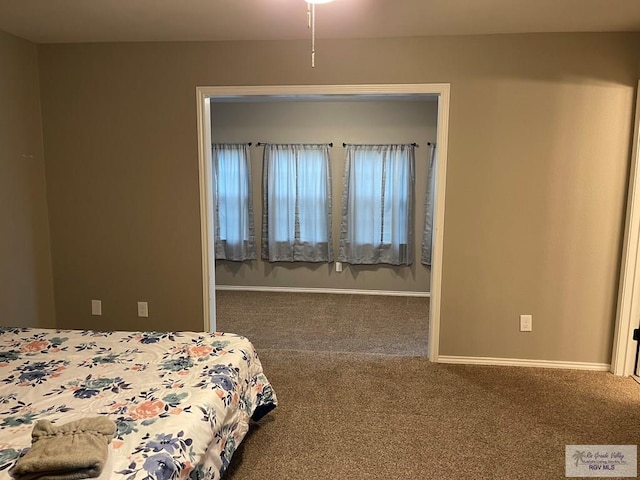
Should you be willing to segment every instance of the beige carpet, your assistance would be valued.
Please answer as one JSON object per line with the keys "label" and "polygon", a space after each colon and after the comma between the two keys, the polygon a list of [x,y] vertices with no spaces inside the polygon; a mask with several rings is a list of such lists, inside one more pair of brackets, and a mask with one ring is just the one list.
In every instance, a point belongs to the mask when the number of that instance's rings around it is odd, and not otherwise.
{"label": "beige carpet", "polygon": [[248,337],[258,349],[359,352],[394,355],[427,356],[429,298],[357,295],[219,291],[216,295],[217,330],[241,334]]}
{"label": "beige carpet", "polygon": [[490,367],[431,364],[424,358],[335,353],[280,351],[263,349],[259,351],[265,371],[279,398],[280,406],[254,425],[235,455],[224,480],[321,480],[332,479],[429,480],[478,479],[539,480],[564,479],[565,444],[640,444],[640,386],[631,379],[616,377],[608,373],[508,367]]}
{"label": "beige carpet", "polygon": [[491,367],[430,364],[427,359],[428,298],[304,294],[217,292],[218,329],[246,335],[256,345],[266,373],[278,395],[280,406],[254,425],[236,453],[224,480],[310,480],[319,479],[406,480],[508,479],[547,480],[564,478],[565,444],[640,444],[640,386],[630,378],[622,379],[607,373],[508,367]]}

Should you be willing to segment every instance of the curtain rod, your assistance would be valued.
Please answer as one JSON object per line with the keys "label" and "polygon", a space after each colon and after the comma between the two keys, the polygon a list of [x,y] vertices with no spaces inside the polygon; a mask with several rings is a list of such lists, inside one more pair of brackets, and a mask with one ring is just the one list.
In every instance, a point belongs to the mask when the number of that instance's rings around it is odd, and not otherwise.
{"label": "curtain rod", "polygon": [[327,143],[306,143],[286,144],[274,144],[263,142],[260,142],[256,143],[256,146],[278,145],[294,145],[298,146],[311,145],[328,145],[329,147],[333,147],[333,142]]}
{"label": "curtain rod", "polygon": [[[420,146],[416,143],[402,144],[353,144],[343,143],[343,147],[352,146],[378,146],[399,145],[406,145],[415,147],[419,147]],[[432,144],[428,143],[426,144],[430,145]]]}
{"label": "curtain rod", "polygon": [[[252,142],[240,143],[235,144],[227,142],[212,142],[212,145],[222,145],[226,144],[231,145],[245,145],[252,146]],[[333,142],[328,143],[312,144],[284,144],[287,145],[328,145],[329,147],[333,147]],[[260,146],[273,145],[265,142],[258,142],[255,146]],[[343,147],[346,147],[348,145],[364,145],[362,144],[352,144],[342,143]],[[427,146],[435,146],[436,144],[431,142],[427,142]],[[419,147],[418,143],[405,144],[410,145],[415,147]],[[381,144],[382,147],[385,144]]]}

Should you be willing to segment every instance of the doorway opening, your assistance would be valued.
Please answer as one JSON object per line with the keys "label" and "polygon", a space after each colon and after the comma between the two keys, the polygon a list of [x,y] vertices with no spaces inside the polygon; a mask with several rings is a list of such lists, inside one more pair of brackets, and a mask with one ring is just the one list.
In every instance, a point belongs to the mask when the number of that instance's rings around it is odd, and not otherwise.
{"label": "doorway opening", "polygon": [[638,377],[635,369],[636,351],[637,346],[634,337],[634,329],[640,329],[640,163],[640,81],[637,91],[635,124],[628,192],[627,211],[620,275],[618,303],[611,366],[611,371],[616,375]]}
{"label": "doorway opening", "polygon": [[[429,342],[428,351],[430,361],[437,361],[438,355],[440,311],[440,286],[442,270],[442,249],[445,197],[449,101],[449,84],[412,84],[408,85],[362,85],[249,87],[198,87],[197,94],[201,205],[203,273],[204,329],[216,330],[216,295],[215,262],[210,234],[214,225],[212,186],[211,144],[216,140],[212,134],[212,119],[219,110],[231,115],[230,104],[234,105],[242,110],[243,106],[261,104],[307,103],[312,102],[323,108],[337,104],[349,105],[386,102],[394,103],[403,102],[431,102],[437,112],[435,139],[437,147],[437,168],[435,172],[435,190],[432,264],[430,274],[430,285],[424,285],[430,296],[428,334]],[[231,140],[258,142],[280,140],[272,138],[249,138],[244,137]],[[334,172],[334,181],[340,182],[341,172]],[[425,144],[421,146],[425,151],[430,147]],[[327,139],[327,141],[342,141],[342,139]],[[417,195],[416,202],[421,202]]]}

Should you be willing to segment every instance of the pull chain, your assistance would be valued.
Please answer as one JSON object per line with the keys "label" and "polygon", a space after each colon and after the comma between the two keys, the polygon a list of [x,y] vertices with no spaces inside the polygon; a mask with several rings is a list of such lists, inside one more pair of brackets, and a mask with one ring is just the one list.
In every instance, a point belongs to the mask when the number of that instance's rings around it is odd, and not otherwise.
{"label": "pull chain", "polygon": [[312,36],[311,42],[312,40],[311,47],[311,65],[313,69],[315,66],[315,10],[315,4],[311,4],[311,38]]}

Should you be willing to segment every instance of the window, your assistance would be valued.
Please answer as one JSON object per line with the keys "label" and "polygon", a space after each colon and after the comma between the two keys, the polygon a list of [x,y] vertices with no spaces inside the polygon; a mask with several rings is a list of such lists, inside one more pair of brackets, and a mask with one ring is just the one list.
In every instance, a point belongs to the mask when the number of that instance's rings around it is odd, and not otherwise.
{"label": "window", "polygon": [[273,145],[267,144],[264,151],[263,180],[263,258],[271,262],[280,261],[294,261],[317,262],[332,260],[331,236],[331,207],[329,146],[324,144],[318,145]]}
{"label": "window", "polygon": [[415,154],[413,145],[347,145],[343,192],[343,212],[341,231],[339,261],[355,264],[370,264],[387,263],[396,265],[411,264],[413,260],[412,232],[413,228],[413,199]]}
{"label": "window", "polygon": [[248,144],[213,144],[212,149],[212,155],[214,178],[215,224],[215,258],[237,261],[256,259],[255,238],[253,219],[249,149]]}

